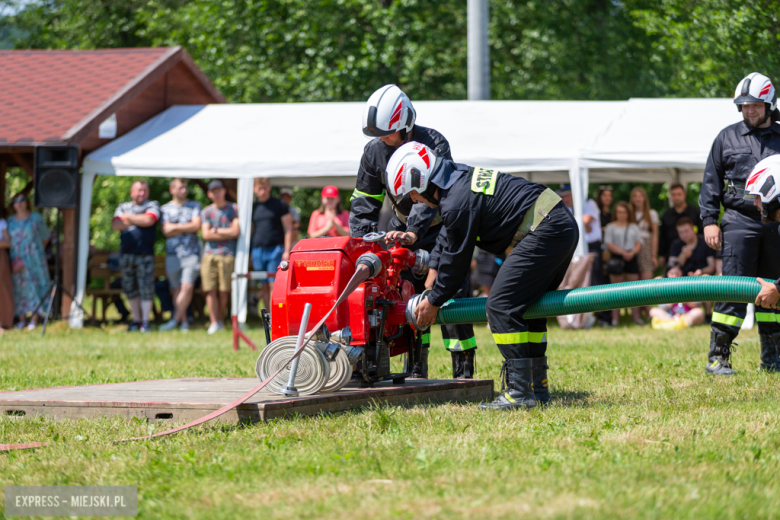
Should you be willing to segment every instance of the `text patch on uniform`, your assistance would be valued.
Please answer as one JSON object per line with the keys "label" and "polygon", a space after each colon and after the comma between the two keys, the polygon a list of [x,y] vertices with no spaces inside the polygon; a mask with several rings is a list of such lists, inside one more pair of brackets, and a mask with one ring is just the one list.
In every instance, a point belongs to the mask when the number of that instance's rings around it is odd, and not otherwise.
{"label": "text patch on uniform", "polygon": [[495,187],[497,182],[498,171],[485,169],[480,167],[476,167],[473,173],[471,186],[471,190],[476,193],[482,193],[488,195],[493,195],[495,191]]}

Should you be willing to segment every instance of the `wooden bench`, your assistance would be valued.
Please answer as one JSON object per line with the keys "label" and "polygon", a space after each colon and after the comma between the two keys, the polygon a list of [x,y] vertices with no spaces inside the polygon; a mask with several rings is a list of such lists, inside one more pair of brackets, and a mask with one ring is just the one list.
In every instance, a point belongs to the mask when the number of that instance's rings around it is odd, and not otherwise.
{"label": "wooden bench", "polygon": [[[90,279],[103,279],[103,287],[99,288],[90,288],[86,290],[86,294],[93,296],[92,309],[92,317],[101,323],[106,323],[105,313],[112,299],[122,294],[121,288],[110,288],[111,282],[115,279],[121,279],[121,271],[112,271],[108,266],[109,253],[98,253],[89,257],[88,262],[88,274]],[[165,266],[165,255],[155,255],[155,263],[154,280],[167,276]],[[162,313],[155,304],[153,311],[155,320],[161,318]],[[98,300],[102,303],[101,308],[101,315],[98,319],[97,310],[97,304]]]}

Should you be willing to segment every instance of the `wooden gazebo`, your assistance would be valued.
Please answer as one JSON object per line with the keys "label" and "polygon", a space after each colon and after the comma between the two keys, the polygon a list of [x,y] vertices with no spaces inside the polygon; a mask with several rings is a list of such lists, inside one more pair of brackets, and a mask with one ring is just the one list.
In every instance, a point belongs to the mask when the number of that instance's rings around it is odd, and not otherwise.
{"label": "wooden gazebo", "polygon": [[[79,165],[86,154],[119,137],[173,105],[197,105],[226,102],[224,98],[182,47],[164,48],[105,49],[97,50],[22,50],[0,51],[0,195],[5,193],[7,168],[17,166],[22,168],[31,179],[21,191],[29,195],[34,185],[34,154],[36,146],[58,144],[77,146],[79,150]],[[63,287],[75,294],[75,275],[78,209],[66,209],[62,211],[64,225],[64,239],[61,245]],[[109,119],[116,124],[116,130],[100,137],[99,127]],[[70,299],[63,295],[62,310],[70,309]]]}

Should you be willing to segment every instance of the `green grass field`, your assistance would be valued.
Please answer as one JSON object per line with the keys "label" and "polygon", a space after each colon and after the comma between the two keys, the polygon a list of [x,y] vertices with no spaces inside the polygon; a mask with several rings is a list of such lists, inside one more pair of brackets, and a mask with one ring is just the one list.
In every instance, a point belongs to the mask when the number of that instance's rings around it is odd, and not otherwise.
{"label": "green grass field", "polygon": [[[549,354],[553,405],[528,412],[480,413],[474,404],[424,405],[405,408],[384,407],[315,418],[302,418],[248,426],[208,426],[161,440],[115,445],[103,441],[150,433],[156,425],[110,418],[94,421],[58,422],[0,417],[0,443],[57,440],[54,447],[0,455],[0,473],[4,485],[138,485],[140,518],[269,518],[474,518],[775,518],[780,516],[780,376],[759,372],[757,331],[741,334],[733,363],[740,374],[730,379],[714,379],[703,374],[709,328],[654,333],[649,327],[626,327],[612,330],[572,331],[552,329]],[[39,335],[13,331],[0,336],[0,390],[8,390],[194,376],[253,376],[255,355],[245,348],[234,354],[227,332],[208,337],[205,332],[128,334],[119,329],[71,331],[58,323],[43,341]],[[498,379],[501,359],[485,328],[479,327],[478,376]],[[448,377],[450,363],[436,330],[431,355],[431,377]]]}

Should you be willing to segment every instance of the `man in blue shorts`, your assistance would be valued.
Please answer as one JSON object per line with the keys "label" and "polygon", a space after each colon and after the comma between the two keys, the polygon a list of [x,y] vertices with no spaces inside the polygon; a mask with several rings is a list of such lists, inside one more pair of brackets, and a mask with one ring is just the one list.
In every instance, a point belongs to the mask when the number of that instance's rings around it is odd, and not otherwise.
{"label": "man in blue shorts", "polygon": [[[275,273],[281,261],[288,261],[293,241],[293,223],[289,208],[282,200],[271,196],[271,185],[268,178],[256,178],[254,182],[254,192],[257,198],[252,210],[253,231],[251,241],[251,256],[254,271],[265,271],[270,274]],[[260,281],[260,294],[266,309],[270,309],[273,286],[272,281]]]}

